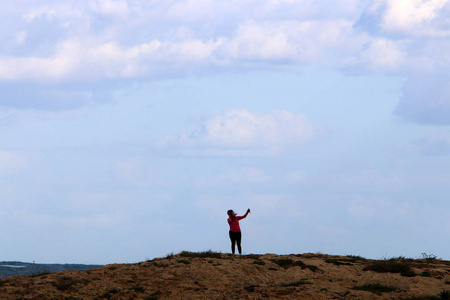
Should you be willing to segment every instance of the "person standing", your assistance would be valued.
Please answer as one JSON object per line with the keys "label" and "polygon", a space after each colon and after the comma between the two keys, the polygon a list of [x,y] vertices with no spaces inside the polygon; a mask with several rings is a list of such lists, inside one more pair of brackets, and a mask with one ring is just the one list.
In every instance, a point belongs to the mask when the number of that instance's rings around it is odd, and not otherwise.
{"label": "person standing", "polygon": [[233,254],[235,254],[235,246],[237,243],[238,250],[240,255],[242,255],[241,242],[241,238],[242,236],[239,224],[239,220],[245,219],[250,212],[250,209],[248,209],[244,216],[236,216],[235,212],[232,210],[228,210],[227,213],[229,217],[227,221],[228,221],[230,228],[229,235],[231,242],[232,255]]}

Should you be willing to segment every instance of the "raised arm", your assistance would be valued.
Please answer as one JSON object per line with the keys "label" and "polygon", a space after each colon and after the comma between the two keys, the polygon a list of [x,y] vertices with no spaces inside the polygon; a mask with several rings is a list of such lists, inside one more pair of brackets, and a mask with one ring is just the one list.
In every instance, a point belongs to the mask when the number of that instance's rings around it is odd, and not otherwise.
{"label": "raised arm", "polygon": [[248,209],[246,213],[244,213],[246,214],[242,216],[241,219],[242,219],[246,218],[249,213],[250,213],[250,209]]}

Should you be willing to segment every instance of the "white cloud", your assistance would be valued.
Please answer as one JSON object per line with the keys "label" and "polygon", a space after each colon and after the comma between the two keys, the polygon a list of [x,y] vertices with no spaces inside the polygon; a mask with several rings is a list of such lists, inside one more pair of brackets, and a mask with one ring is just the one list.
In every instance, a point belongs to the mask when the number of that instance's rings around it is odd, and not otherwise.
{"label": "white cloud", "polygon": [[[47,1],[44,5],[41,1],[17,0],[15,5],[8,4],[2,12],[3,18],[0,23],[5,28],[14,28],[13,34],[1,36],[3,54],[0,58],[0,83],[37,84],[29,93],[40,97],[22,97],[23,93],[14,93],[1,100],[3,106],[25,107],[54,108],[74,108],[99,100],[95,97],[70,96],[73,100],[80,99],[78,104],[58,105],[45,100],[52,89],[48,84],[78,82],[80,94],[94,94],[92,84],[102,82],[107,89],[112,90],[117,87],[117,83],[184,75],[190,72],[210,72],[236,68],[295,68],[310,64],[361,72],[397,72],[403,74],[419,74],[424,70],[441,76],[450,66],[449,24],[450,0],[336,0],[331,6],[327,1],[313,0],[292,1],[288,0],[239,0],[226,1],[208,0],[128,1],[124,0],[66,1]],[[427,98],[410,95],[407,84],[404,89],[406,95],[401,104],[400,115],[415,122],[420,117],[412,117],[403,106],[421,107],[426,105]],[[423,118],[432,123],[430,115],[440,113],[436,110]],[[427,89],[426,83],[413,81]],[[419,115],[419,110],[413,109]]]}
{"label": "white cloud", "polygon": [[25,31],[22,31],[18,32],[15,36],[15,43],[19,45],[21,45],[25,43],[27,36],[27,32]]}
{"label": "white cloud", "polygon": [[[230,56],[235,58],[242,59],[291,59],[296,56],[295,49],[292,44],[289,43],[289,37],[290,33],[285,29],[292,27],[287,24],[283,25],[284,24],[260,24],[251,23],[239,26],[235,36],[226,47]],[[295,31],[293,28],[291,31]]]}
{"label": "white cloud", "polygon": [[[87,4],[68,2],[41,6],[30,3],[29,8],[23,8],[21,14],[26,22],[24,26],[30,30],[20,32],[15,39],[17,44],[38,38],[45,38],[45,53],[40,43],[28,46],[27,55],[16,56],[14,51],[0,58],[0,80],[30,80],[42,82],[48,80],[75,80],[83,82],[94,80],[166,76],[167,69],[181,73],[204,66],[221,68],[225,66],[241,65],[245,60],[265,62],[282,61],[294,64],[315,61],[326,55],[329,49],[343,45],[345,49],[350,41],[342,41],[350,37],[353,20],[347,19],[347,12],[343,18],[314,20],[305,15],[303,20],[287,19],[278,14],[287,12],[266,10],[267,5],[286,8],[303,7],[300,3],[285,1],[268,1],[256,5],[251,1],[237,1],[226,4],[211,0],[195,1],[171,1],[163,3],[156,1],[144,3],[125,1],[97,0]],[[40,22],[46,24],[44,30],[58,28],[58,34],[51,34],[47,37],[32,35],[37,30],[31,30],[34,25],[43,26]],[[308,12],[315,18],[316,11],[309,5]],[[207,23],[199,27],[198,23],[189,23],[193,19]],[[99,17],[104,23],[98,22]]]}
{"label": "white cloud", "polygon": [[171,18],[181,20],[191,21],[196,20],[207,19],[211,17],[211,14],[217,14],[218,7],[214,5],[221,5],[213,0],[184,0],[182,1],[172,1],[172,5],[170,5],[167,11],[167,15]]}
{"label": "white cloud", "polygon": [[385,72],[396,71],[400,70],[403,65],[407,62],[407,53],[401,49],[401,43],[384,39],[374,39],[368,44],[367,48],[362,51],[359,57],[360,60],[359,65],[362,65],[369,69],[376,71]]}
{"label": "white cloud", "polygon": [[128,15],[129,14],[129,10],[128,1],[114,0],[98,0],[96,1],[90,1],[90,5],[92,6],[93,10],[103,15],[119,16],[124,17]]}
{"label": "white cloud", "polygon": [[[381,24],[385,31],[401,31],[411,35],[419,31],[442,31],[447,21],[445,15],[449,0],[379,0],[374,3],[364,5],[358,0],[339,0],[331,9],[329,3],[321,1],[310,1],[270,0],[258,2],[250,1],[232,1],[225,3],[212,0],[194,1],[190,0],[137,2],[120,0],[96,0],[85,4],[73,1],[49,3],[44,6],[23,0],[23,8],[15,7],[30,27],[42,17],[65,31],[65,35],[54,40],[54,53],[45,57],[30,55],[23,58],[27,63],[36,58],[46,59],[50,65],[55,62],[54,57],[64,57],[64,54],[58,52],[62,45],[69,43],[69,47],[62,50],[70,52],[71,41],[82,39],[98,41],[75,47],[76,52],[82,54],[80,60],[86,66],[102,65],[103,53],[108,58],[112,52],[120,56],[124,65],[129,65],[135,57],[136,48],[140,48],[156,41],[173,49],[178,49],[173,56],[164,49],[150,61],[170,61],[178,56],[187,55],[182,49],[186,47],[195,52],[194,58],[209,59],[209,64],[215,65],[217,57],[228,61],[243,60],[286,60],[292,63],[317,61],[329,56],[339,60],[343,50],[349,50],[348,45],[358,46],[355,40],[365,39],[353,27],[362,13],[373,16],[372,23]],[[180,30],[189,31],[191,35],[188,39],[178,39],[175,33]],[[87,53],[98,52],[98,59],[84,61]],[[358,54],[361,48],[355,47],[350,55]],[[87,74],[77,73],[75,77],[82,79]],[[118,77],[123,76],[122,72],[111,72]],[[110,45],[109,50],[105,53],[100,50]],[[377,37],[372,44],[377,44],[382,37]],[[102,76],[110,77],[110,73],[106,72]],[[147,59],[137,61],[146,64]],[[132,76],[144,76],[138,72]],[[15,56],[5,59],[14,61]],[[153,68],[147,65],[147,72]],[[226,41],[217,45],[216,41]],[[58,73],[61,77],[66,73]],[[99,17],[104,23],[98,22]],[[40,69],[45,71],[43,64]],[[365,46],[360,42],[359,47]]]}
{"label": "white cloud", "polygon": [[[250,21],[240,25],[231,39],[227,40],[224,44],[222,48],[227,57],[239,60],[278,60],[301,63],[315,61],[323,57],[327,54],[327,50],[336,47],[340,50],[341,44],[341,39],[349,33],[351,29],[351,23],[345,20],[308,21],[293,21],[259,22]],[[342,43],[342,47],[348,47]]]}
{"label": "white cloud", "polygon": [[441,15],[440,10],[444,8],[450,1],[446,0],[384,0],[380,2],[385,4],[386,9],[382,18],[382,26],[385,31],[403,32],[412,35],[426,35],[430,36],[439,35],[447,36],[450,35],[450,30],[441,30],[434,28],[430,22],[438,18],[443,17],[445,18],[445,14]]}
{"label": "white cloud", "polygon": [[258,153],[264,155],[275,154],[285,148],[300,145],[313,136],[313,128],[304,115],[297,115],[288,111],[278,111],[262,113],[253,113],[243,109],[233,109],[217,115],[213,116],[196,127],[176,137],[169,137],[161,143],[163,146],[189,150],[194,150],[194,152],[213,155],[241,155]]}
{"label": "white cloud", "polygon": [[145,76],[158,76],[164,72],[164,68],[175,70],[179,65],[194,64],[189,68],[204,64],[211,57],[211,53],[223,42],[219,40],[217,41],[186,40],[179,43],[163,42],[156,40],[126,48],[114,42],[101,42],[96,40],[82,39],[68,39],[57,46],[55,55],[51,57],[18,57],[0,58],[0,79],[13,80],[60,81],[72,80],[81,81],[86,81],[106,79],[118,79],[137,78]]}

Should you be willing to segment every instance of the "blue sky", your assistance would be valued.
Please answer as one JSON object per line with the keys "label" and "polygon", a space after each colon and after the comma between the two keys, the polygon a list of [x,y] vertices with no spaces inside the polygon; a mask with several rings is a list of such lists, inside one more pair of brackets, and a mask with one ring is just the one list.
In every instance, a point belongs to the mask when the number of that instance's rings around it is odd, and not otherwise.
{"label": "blue sky", "polygon": [[250,207],[253,213],[241,223],[244,253],[294,253],[317,252],[378,258],[398,256],[418,257],[427,252],[449,260],[450,222],[448,217],[450,186],[450,90],[449,86],[450,50],[450,0],[339,0],[331,2],[318,0],[194,0],[157,0],[33,1],[19,0],[3,4],[0,21],[0,206],[1,260],[71,263],[98,263],[135,262],[184,250],[229,252],[227,209],[243,213]]}

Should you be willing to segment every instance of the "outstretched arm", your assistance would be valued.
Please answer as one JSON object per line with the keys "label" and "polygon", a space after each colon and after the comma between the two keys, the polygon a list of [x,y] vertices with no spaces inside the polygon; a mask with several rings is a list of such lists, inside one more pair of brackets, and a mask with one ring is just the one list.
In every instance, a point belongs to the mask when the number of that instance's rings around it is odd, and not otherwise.
{"label": "outstretched arm", "polygon": [[244,213],[246,214],[242,216],[242,219],[248,217],[246,216],[250,213],[250,209],[248,209],[246,213]]}

